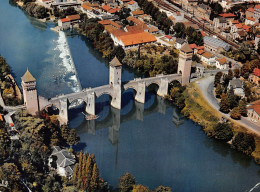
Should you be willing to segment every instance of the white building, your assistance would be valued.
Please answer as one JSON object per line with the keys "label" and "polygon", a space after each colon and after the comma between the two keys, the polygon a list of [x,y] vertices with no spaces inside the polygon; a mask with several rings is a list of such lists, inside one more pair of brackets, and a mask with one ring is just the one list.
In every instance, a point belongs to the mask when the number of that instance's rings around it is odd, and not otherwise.
{"label": "white building", "polygon": [[227,69],[228,67],[228,63],[225,57],[223,57],[219,59],[216,59],[216,68],[219,69]]}
{"label": "white building", "polygon": [[176,49],[180,49],[186,42],[185,39],[177,38],[176,37],[175,44]]}
{"label": "white building", "polygon": [[127,3],[127,8],[128,8],[132,11],[139,9],[138,3],[137,2],[132,0],[133,1],[131,1]]}
{"label": "white building", "polygon": [[216,65],[216,61],[215,56],[208,52],[204,52],[201,56],[201,61],[208,65],[215,66]]}
{"label": "white building", "polygon": [[233,79],[229,82],[228,89],[232,89],[230,88],[232,87],[234,91],[234,94],[239,96],[243,98],[244,97],[245,97],[243,86],[243,82],[239,79],[235,78],[236,79]]}

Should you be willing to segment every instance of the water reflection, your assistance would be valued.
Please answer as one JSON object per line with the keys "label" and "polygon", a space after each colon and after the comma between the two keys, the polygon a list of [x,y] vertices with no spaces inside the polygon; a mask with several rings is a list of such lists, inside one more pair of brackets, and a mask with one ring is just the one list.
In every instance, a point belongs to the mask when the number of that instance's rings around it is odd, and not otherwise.
{"label": "water reflection", "polygon": [[[165,114],[167,109],[168,108],[172,107],[168,102],[161,97],[155,95],[151,96],[151,94],[146,94],[149,98],[145,104],[143,104],[133,100],[128,100],[128,103],[133,103],[130,110],[125,102],[124,107],[122,107],[122,111],[109,106],[109,101],[100,102],[96,103],[97,109],[97,114],[102,114],[98,120],[91,120],[89,121],[85,120],[76,128],[79,134],[85,133],[86,132],[95,136],[95,132],[100,129],[109,128],[108,134],[108,138],[111,144],[115,144],[119,142],[120,134],[120,125],[123,123],[134,120],[143,121],[145,116],[155,113]],[[179,110],[173,107],[173,123],[178,126],[184,123],[185,119],[183,115],[181,114]],[[127,111],[127,113],[123,112]],[[133,94],[128,94],[131,95]]]}

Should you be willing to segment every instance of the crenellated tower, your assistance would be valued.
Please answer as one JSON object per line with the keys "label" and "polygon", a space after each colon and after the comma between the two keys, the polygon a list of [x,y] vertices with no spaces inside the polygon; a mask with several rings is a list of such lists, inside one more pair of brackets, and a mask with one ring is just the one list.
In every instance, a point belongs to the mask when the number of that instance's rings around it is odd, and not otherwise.
{"label": "crenellated tower", "polygon": [[24,75],[23,75],[21,79],[22,79],[22,87],[23,91],[24,103],[28,112],[32,115],[36,115],[38,113],[39,109],[38,99],[36,85],[36,80],[29,71],[28,68],[27,70]]}

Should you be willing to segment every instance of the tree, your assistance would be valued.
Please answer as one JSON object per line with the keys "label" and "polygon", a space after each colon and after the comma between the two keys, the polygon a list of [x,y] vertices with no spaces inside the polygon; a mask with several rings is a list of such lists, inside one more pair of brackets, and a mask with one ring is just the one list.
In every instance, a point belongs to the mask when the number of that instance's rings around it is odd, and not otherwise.
{"label": "tree", "polygon": [[233,135],[232,128],[231,130],[230,124],[226,123],[217,123],[219,124],[215,125],[213,129],[214,129],[214,136],[215,138],[220,140],[229,141],[231,138],[232,140]]}
{"label": "tree", "polygon": [[230,109],[234,109],[233,108],[238,106],[237,96],[234,94],[234,91],[232,87],[231,87],[228,94],[228,100]]}
{"label": "tree", "polygon": [[174,26],[173,28],[175,32],[175,36],[178,38],[184,38],[185,36],[185,25],[183,23],[179,22],[177,22]]}
{"label": "tree", "polygon": [[128,173],[126,173],[122,176],[120,178],[118,187],[120,192],[128,192],[132,190],[134,185],[135,185],[135,179],[131,174],[127,172]]}
{"label": "tree", "polygon": [[171,188],[169,187],[165,187],[161,185],[159,186],[155,189],[154,188],[154,192],[172,192]]}
{"label": "tree", "polygon": [[214,87],[218,86],[216,85],[220,83],[220,80],[222,76],[222,72],[217,72],[215,76],[214,85]]}
{"label": "tree", "polygon": [[238,105],[240,113],[242,116],[247,117],[247,111],[246,102],[244,100],[240,100],[239,103],[239,107]]}
{"label": "tree", "polygon": [[241,116],[239,108],[240,107],[236,107],[232,109],[230,114],[231,118],[238,120],[241,119]]}
{"label": "tree", "polygon": [[240,70],[239,69],[235,69],[233,70],[234,76],[234,77],[239,78],[240,76]]}
{"label": "tree", "polygon": [[140,185],[134,185],[132,192],[149,192],[149,188],[145,186],[138,184]]}
{"label": "tree", "polygon": [[71,129],[70,132],[70,134],[68,138],[67,142],[72,148],[72,145],[74,145],[78,144],[79,140],[79,137],[78,137],[75,129]]}
{"label": "tree", "polygon": [[221,96],[220,107],[220,111],[224,113],[228,113],[229,111],[229,104],[227,95],[223,93]]}
{"label": "tree", "polygon": [[232,142],[232,146],[236,149],[243,152],[248,155],[249,155],[254,151],[256,146],[255,145],[255,140],[253,135],[247,133],[239,132],[235,137]]}
{"label": "tree", "polygon": [[222,85],[220,84],[218,84],[215,90],[216,97],[219,98],[220,98],[220,97],[222,94],[224,90],[223,89]]}
{"label": "tree", "polygon": [[230,68],[228,71],[228,76],[227,76],[229,80],[232,80],[233,78],[233,72]]}
{"label": "tree", "polygon": [[90,192],[94,192],[99,191],[99,181],[100,177],[99,176],[99,171],[95,162],[93,169],[92,175],[90,183]]}
{"label": "tree", "polygon": [[257,53],[260,54],[260,40],[258,43]]}

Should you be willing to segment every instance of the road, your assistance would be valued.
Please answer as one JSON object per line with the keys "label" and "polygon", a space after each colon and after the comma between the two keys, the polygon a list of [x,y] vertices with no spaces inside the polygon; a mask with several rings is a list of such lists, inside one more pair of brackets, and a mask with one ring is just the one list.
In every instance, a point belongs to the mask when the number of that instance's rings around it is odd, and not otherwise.
{"label": "road", "polygon": [[[215,97],[213,93],[214,89],[214,76],[211,76],[204,78],[197,81],[199,87],[206,100],[210,103],[212,107],[216,109],[218,112],[219,108],[219,103],[217,99]],[[237,120],[236,122],[250,130],[260,135],[260,126],[252,122],[246,118],[242,116],[241,120]],[[229,115],[230,114],[225,114],[219,111],[225,118],[230,119],[231,119]]]}

